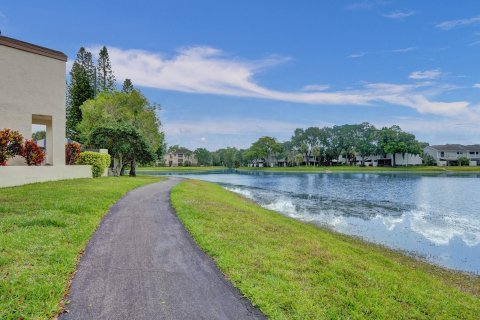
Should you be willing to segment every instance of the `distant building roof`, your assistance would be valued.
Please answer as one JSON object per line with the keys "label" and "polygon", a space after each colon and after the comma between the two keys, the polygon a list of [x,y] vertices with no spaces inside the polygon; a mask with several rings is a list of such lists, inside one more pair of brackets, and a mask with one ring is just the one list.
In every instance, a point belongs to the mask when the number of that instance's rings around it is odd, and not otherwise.
{"label": "distant building roof", "polygon": [[40,55],[44,56],[63,61],[67,62],[67,56],[63,53],[59,51],[47,48],[26,42],[11,38],[0,35],[0,45],[6,46],[20,50]]}
{"label": "distant building roof", "polygon": [[469,151],[480,152],[480,144],[471,145],[451,144],[447,144],[443,145],[432,145],[428,147],[441,151],[460,151],[467,152]]}

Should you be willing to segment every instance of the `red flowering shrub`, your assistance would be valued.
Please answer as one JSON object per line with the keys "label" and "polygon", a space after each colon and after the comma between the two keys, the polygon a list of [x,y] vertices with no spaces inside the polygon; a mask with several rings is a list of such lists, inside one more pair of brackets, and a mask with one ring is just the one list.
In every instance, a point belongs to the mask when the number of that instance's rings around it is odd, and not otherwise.
{"label": "red flowering shrub", "polygon": [[0,132],[0,165],[5,166],[8,159],[20,154],[22,148],[23,136],[17,131],[13,131],[9,129],[5,129]]}
{"label": "red flowering shrub", "polygon": [[20,155],[25,158],[27,165],[32,166],[30,165],[35,165],[35,166],[39,165],[44,161],[45,155],[43,151],[39,148],[33,140],[29,140],[27,139],[24,144],[21,150]]}
{"label": "red flowering shrub", "polygon": [[81,150],[81,146],[79,143],[75,142],[70,142],[65,144],[66,162],[67,165],[74,165],[76,162],[80,154]]}

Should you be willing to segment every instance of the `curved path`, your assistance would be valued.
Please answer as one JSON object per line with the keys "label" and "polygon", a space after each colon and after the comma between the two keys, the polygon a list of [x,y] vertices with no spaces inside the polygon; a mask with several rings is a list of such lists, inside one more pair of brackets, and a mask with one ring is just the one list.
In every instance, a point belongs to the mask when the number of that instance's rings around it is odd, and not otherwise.
{"label": "curved path", "polygon": [[67,298],[66,311],[60,315],[60,319],[214,319],[264,319],[263,315],[229,283],[218,269],[212,259],[201,250],[181,224],[170,204],[170,189],[181,180],[173,178],[166,181],[142,187],[131,191],[113,206],[90,241],[81,259]]}

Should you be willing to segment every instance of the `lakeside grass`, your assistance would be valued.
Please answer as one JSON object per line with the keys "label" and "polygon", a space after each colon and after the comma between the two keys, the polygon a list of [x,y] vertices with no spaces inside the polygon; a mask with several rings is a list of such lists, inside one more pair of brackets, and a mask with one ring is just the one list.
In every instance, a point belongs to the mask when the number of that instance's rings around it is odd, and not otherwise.
{"label": "lakeside grass", "polygon": [[174,187],[171,196],[173,205],[179,217],[199,245],[214,259],[221,270],[247,298],[271,319],[477,319],[480,312],[480,277],[468,275],[440,268],[388,249],[289,218],[262,208],[251,201],[211,183],[188,180]]}
{"label": "lakeside grass", "polygon": [[120,178],[106,177],[93,179],[80,179],[31,184],[23,186],[0,189],[0,319],[50,319],[61,310],[60,303],[68,288],[71,275],[75,270],[81,253],[103,217],[111,206],[131,189],[163,180],[155,177]]}
{"label": "lakeside grass", "polygon": [[452,172],[453,173],[480,173],[480,166],[473,167],[465,166],[450,166],[446,167],[430,166],[408,166],[386,167],[371,167],[349,166],[343,165],[341,166],[320,166],[316,167],[312,166],[286,167],[267,167],[263,168],[247,167],[242,167],[236,170],[245,171],[258,171],[279,172],[310,173],[340,172],[356,172],[360,173],[377,172],[417,172],[421,173],[424,172],[441,173],[443,172],[448,173]]}
{"label": "lakeside grass", "polygon": [[228,169],[226,167],[218,166],[191,166],[189,167],[141,167],[137,168],[137,171],[148,171],[167,172],[196,172],[215,171]]}

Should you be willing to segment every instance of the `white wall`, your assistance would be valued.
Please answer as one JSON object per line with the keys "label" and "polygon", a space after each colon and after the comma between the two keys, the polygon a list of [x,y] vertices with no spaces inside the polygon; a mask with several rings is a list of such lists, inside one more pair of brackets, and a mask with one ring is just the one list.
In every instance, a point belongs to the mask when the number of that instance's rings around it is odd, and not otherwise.
{"label": "white wall", "polygon": [[16,186],[30,183],[60,180],[80,178],[92,178],[92,170],[90,165],[75,165],[71,166],[10,166],[0,167],[0,188],[5,187]]}
{"label": "white wall", "polygon": [[[54,165],[65,165],[65,153],[64,149],[65,127],[66,62],[60,60],[0,45],[0,130],[7,128],[19,131],[26,138],[31,139],[32,133],[32,115],[39,115],[51,116],[52,157],[47,161]],[[16,161],[14,165],[23,165],[22,161]]]}

